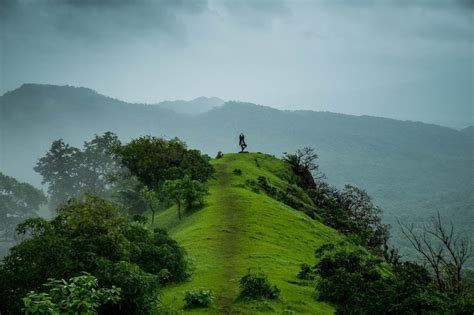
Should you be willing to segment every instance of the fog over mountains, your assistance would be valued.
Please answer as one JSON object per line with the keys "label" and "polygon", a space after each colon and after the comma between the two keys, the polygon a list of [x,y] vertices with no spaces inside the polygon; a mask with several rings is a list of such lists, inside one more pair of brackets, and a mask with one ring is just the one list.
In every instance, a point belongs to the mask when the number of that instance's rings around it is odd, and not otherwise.
{"label": "fog over mountains", "polygon": [[396,215],[403,220],[416,221],[440,211],[458,225],[461,232],[473,234],[470,228],[474,222],[474,169],[473,160],[474,139],[473,126],[460,130],[424,123],[365,116],[355,116],[325,112],[303,111],[283,111],[250,103],[234,102],[225,102],[217,98],[199,98],[192,101],[170,101],[154,105],[132,104],[101,95],[89,89],[64,86],[26,84],[17,89],[6,93],[0,97],[0,125],[1,139],[0,171],[38,186],[42,179],[32,170],[35,163],[49,148],[52,141],[61,138],[72,145],[79,146],[94,135],[109,131],[116,133],[123,142],[142,135],[149,135],[181,138],[191,147],[199,149],[213,157],[218,151],[229,152],[238,152],[238,133],[245,132],[249,151],[270,153],[280,157],[283,152],[291,152],[304,146],[314,147],[320,156],[320,168],[326,175],[329,182],[340,187],[346,183],[355,184],[367,190],[383,208],[387,222],[394,223]]}

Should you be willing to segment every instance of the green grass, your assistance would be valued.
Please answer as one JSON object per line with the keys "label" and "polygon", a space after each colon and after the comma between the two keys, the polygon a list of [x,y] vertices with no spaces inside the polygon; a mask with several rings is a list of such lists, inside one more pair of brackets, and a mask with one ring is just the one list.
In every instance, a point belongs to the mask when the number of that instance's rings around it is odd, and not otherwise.
{"label": "green grass", "polygon": [[[190,281],[168,286],[162,289],[162,302],[168,309],[180,312],[233,314],[237,313],[281,313],[287,310],[297,313],[318,314],[332,314],[335,310],[327,304],[314,300],[314,285],[296,278],[301,263],[315,263],[314,250],[323,243],[340,241],[342,237],[336,231],[269,197],[264,192],[254,193],[244,183],[249,179],[257,180],[257,176],[266,176],[270,184],[282,189],[291,185],[286,178],[290,174],[282,161],[268,155],[250,154],[226,154],[223,158],[211,161],[216,170],[215,178],[209,182],[210,193],[203,208],[185,214],[181,222],[177,218],[177,211],[174,206],[161,212],[156,216],[156,225],[167,228],[172,236],[185,248],[193,264],[194,272]],[[280,299],[272,301],[262,301],[252,302],[238,300],[238,281],[250,269],[256,271],[260,269],[268,274],[269,280],[281,289]],[[193,288],[211,288],[214,292],[216,300],[210,309],[183,310],[183,291]],[[242,169],[242,175],[233,175],[233,169]]]}

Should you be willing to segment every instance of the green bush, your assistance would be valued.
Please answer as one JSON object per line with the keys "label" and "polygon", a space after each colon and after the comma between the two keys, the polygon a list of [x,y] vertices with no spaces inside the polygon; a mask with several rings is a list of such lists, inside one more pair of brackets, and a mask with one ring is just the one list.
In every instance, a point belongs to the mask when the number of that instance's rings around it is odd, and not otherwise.
{"label": "green bush", "polygon": [[233,172],[233,174],[238,175],[240,175],[238,176],[242,175],[242,170],[237,168],[238,169],[234,169]]}
{"label": "green bush", "polygon": [[52,279],[42,286],[49,288],[49,293],[40,293],[32,291],[23,298],[24,308],[23,310],[26,315],[31,314],[95,314],[98,308],[102,305],[109,303],[116,304],[120,299],[120,295],[121,289],[114,286],[110,288],[99,288],[97,278],[89,274],[85,273],[84,275],[71,278],[69,282]]}
{"label": "green bush", "polygon": [[391,267],[380,258],[374,256],[363,250],[330,244],[321,246],[316,252],[318,261],[314,269],[318,277],[316,288],[319,293],[319,300],[325,301],[335,305],[337,310],[336,314],[472,314],[474,310],[472,297],[437,292],[434,286],[432,277],[426,268],[415,263],[405,262]]}
{"label": "green bush", "polygon": [[258,184],[255,180],[247,179],[246,181],[246,185],[250,188],[252,192],[257,193],[261,192],[260,191],[259,185]]}
{"label": "green bush", "polygon": [[177,138],[167,140],[156,137],[145,136],[132,140],[127,144],[116,147],[115,152],[121,160],[122,164],[130,171],[131,175],[135,176],[145,185],[152,189],[159,189],[164,181],[180,179],[187,175],[193,180],[203,182],[207,181],[212,174],[214,170],[207,157],[202,155],[200,151],[187,148],[186,144]]}
{"label": "green bush", "polygon": [[39,218],[29,219],[17,227],[18,234],[29,236],[10,250],[10,254],[0,263],[0,295],[2,299],[0,306],[0,314],[19,314],[22,306],[21,299],[32,290],[38,290],[49,278],[60,279],[68,279],[84,271],[97,278],[101,286],[108,287],[116,286],[122,289],[121,300],[115,305],[108,304],[100,308],[100,313],[117,314],[146,314],[153,313],[157,299],[157,290],[161,283],[184,280],[187,276],[187,262],[184,250],[162,230],[149,231],[136,222],[128,222],[126,217],[120,214],[120,210],[113,204],[97,197],[87,196],[84,202],[73,200],[59,209],[57,217],[49,221]]}
{"label": "green bush", "polygon": [[297,276],[299,279],[306,280],[313,280],[315,279],[315,275],[310,265],[306,264],[302,264],[300,268],[300,271]]}
{"label": "green bush", "polygon": [[213,291],[209,289],[195,289],[191,290],[186,290],[184,293],[184,300],[186,304],[186,307],[190,308],[191,307],[206,307],[210,305],[213,301],[214,299]]}
{"label": "green bush", "polygon": [[225,155],[220,151],[219,150],[216,156],[216,159],[219,159],[223,157]]}
{"label": "green bush", "polygon": [[276,286],[271,284],[268,280],[267,275],[262,272],[252,273],[249,271],[246,275],[241,278],[239,282],[240,292],[240,298],[257,299],[274,299],[278,298],[280,294],[280,289]]}
{"label": "green bush", "polygon": [[267,178],[264,176],[259,176],[257,179],[259,185],[261,189],[265,191],[268,195],[272,197],[276,196],[277,192],[276,188],[272,186],[268,183]]}

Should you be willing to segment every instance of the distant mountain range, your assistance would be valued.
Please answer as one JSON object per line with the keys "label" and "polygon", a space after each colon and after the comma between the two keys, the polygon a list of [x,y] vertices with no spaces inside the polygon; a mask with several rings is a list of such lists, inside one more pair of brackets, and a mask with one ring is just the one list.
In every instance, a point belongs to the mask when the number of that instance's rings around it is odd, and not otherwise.
{"label": "distant mountain range", "polygon": [[474,221],[474,158],[474,127],[465,128],[461,131],[436,125],[368,116],[355,116],[325,112],[303,111],[284,111],[249,103],[225,102],[217,98],[199,98],[192,101],[169,101],[154,105],[132,104],[101,95],[89,89],[64,86],[26,84],[0,97],[0,171],[39,186],[40,178],[32,169],[38,158],[45,154],[53,140],[60,138],[73,145],[79,146],[94,135],[113,130],[125,142],[134,137],[147,134],[168,137],[179,137],[189,145],[213,156],[219,151],[234,152],[238,150],[238,135],[241,131],[245,133],[249,151],[274,154],[278,156],[304,146],[314,146],[320,157],[320,168],[327,176],[329,182],[339,186],[349,182],[365,188],[385,210],[387,220],[393,224],[395,216],[408,221],[420,221],[439,210],[457,225],[463,232],[472,237],[472,225]]}
{"label": "distant mountain range", "polygon": [[194,115],[203,113],[220,106],[224,105],[225,101],[219,98],[215,97],[200,97],[190,101],[179,100],[173,101],[164,101],[155,105],[157,106],[174,111],[174,112]]}

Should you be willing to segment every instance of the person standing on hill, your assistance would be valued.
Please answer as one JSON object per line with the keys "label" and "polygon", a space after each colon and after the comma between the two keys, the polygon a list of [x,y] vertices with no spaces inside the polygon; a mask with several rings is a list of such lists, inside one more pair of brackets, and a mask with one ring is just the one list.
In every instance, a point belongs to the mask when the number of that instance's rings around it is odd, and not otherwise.
{"label": "person standing on hill", "polygon": [[239,146],[241,146],[241,151],[239,152],[244,152],[244,151],[247,146],[245,142],[245,137],[243,133],[241,132],[239,136]]}

